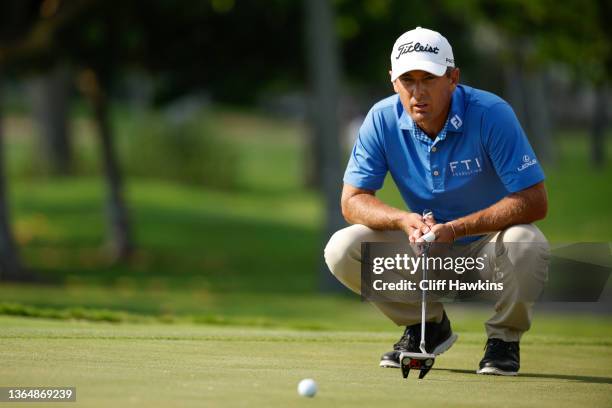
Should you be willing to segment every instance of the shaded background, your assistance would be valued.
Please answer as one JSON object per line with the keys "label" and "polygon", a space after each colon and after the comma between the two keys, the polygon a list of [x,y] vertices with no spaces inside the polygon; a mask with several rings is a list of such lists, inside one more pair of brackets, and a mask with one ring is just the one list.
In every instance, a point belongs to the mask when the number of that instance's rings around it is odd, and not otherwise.
{"label": "shaded background", "polygon": [[[331,233],[345,225],[338,208],[342,173],[358,127],[371,104],[393,92],[388,76],[390,47],[400,34],[419,25],[439,31],[451,41],[463,83],[497,93],[511,103],[545,167],[550,201],[549,217],[538,224],[551,242],[612,241],[612,192],[609,137],[611,52],[610,1],[457,1],[341,0],[283,1],[279,0],[141,1],[59,0],[7,1],[0,4],[0,313],[95,320],[191,320],[197,322],[322,327],[329,323],[322,318],[332,307],[341,326],[343,314],[359,320],[352,312],[355,298],[347,298],[323,265],[322,250]],[[404,208],[391,179],[379,194],[386,202]]]}

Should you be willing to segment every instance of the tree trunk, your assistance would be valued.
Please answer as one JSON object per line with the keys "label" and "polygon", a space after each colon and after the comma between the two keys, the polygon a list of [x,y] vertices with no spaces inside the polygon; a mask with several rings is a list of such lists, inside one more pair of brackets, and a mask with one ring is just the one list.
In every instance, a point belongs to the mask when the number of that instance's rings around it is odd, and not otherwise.
{"label": "tree trunk", "polygon": [[545,72],[541,69],[525,72],[525,79],[523,83],[524,103],[527,126],[527,134],[538,158],[541,162],[550,163],[554,163],[555,155],[552,140],[552,136],[549,100],[546,90],[548,89],[547,76]]}
{"label": "tree trunk", "polygon": [[[325,204],[325,235],[323,240],[325,244],[333,233],[345,225],[340,208],[340,195],[342,184],[342,174],[340,164],[340,156],[338,105],[340,80],[339,54],[335,31],[333,6],[329,0],[304,0],[306,24],[307,57],[312,94],[311,101],[309,105],[310,111],[311,127],[314,134],[314,163],[319,166],[320,182]],[[322,260],[320,271],[320,283],[321,289],[326,291],[337,290],[340,286],[335,278],[331,275]]]}
{"label": "tree trunk", "polygon": [[107,206],[109,226],[109,238],[111,250],[116,261],[123,261],[128,259],[133,250],[133,246],[129,218],[123,195],[123,182],[114,149],[112,128],[110,124],[108,98],[96,72],[87,69],[81,76],[81,88],[90,102],[93,108],[95,121],[102,151],[103,169],[108,188]]}
{"label": "tree trunk", "polygon": [[59,175],[66,175],[70,173],[72,168],[72,148],[69,135],[68,120],[69,97],[71,80],[71,70],[65,65],[59,65],[43,75],[30,81],[30,95],[33,107],[33,111],[40,134],[43,148],[44,160],[52,174]]}
{"label": "tree trunk", "polygon": [[591,160],[595,168],[602,169],[605,163],[606,154],[605,131],[607,119],[607,87],[605,82],[596,83],[595,94],[595,106],[593,110],[593,117],[591,125]]}
{"label": "tree trunk", "polygon": [[10,225],[9,206],[9,201],[7,195],[4,158],[5,152],[4,143],[2,107],[2,79],[0,74],[0,278],[5,281],[15,281],[23,279],[22,269],[18,250],[14,240]]}
{"label": "tree trunk", "polygon": [[[306,189],[321,190],[322,186],[322,180],[321,171],[322,163],[320,162],[321,156],[317,153],[321,151],[321,148],[317,146],[319,141],[315,134],[313,125],[306,128],[305,140],[306,138],[303,166],[303,184]],[[309,100],[307,108],[307,121],[311,124],[315,122],[315,118],[311,117],[313,113],[314,109],[312,100]]]}
{"label": "tree trunk", "polygon": [[541,162],[554,162],[554,151],[553,147],[549,103],[546,93],[546,75],[540,68],[528,68],[524,57],[521,53],[520,43],[504,63],[505,96],[516,114],[536,154]]}

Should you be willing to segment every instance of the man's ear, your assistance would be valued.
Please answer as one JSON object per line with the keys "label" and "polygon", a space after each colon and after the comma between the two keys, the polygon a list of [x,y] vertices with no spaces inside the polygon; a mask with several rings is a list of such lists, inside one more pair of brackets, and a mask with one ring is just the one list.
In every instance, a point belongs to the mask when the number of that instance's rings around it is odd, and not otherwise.
{"label": "man's ear", "polygon": [[[399,92],[396,85],[396,81],[391,81],[391,82],[393,86],[394,91],[397,93],[399,93]],[[390,69],[389,73],[391,79],[392,76],[392,71]]]}
{"label": "man's ear", "polygon": [[451,73],[450,77],[451,81],[452,92],[455,89],[459,82],[460,76],[460,72],[459,68],[455,68]]}

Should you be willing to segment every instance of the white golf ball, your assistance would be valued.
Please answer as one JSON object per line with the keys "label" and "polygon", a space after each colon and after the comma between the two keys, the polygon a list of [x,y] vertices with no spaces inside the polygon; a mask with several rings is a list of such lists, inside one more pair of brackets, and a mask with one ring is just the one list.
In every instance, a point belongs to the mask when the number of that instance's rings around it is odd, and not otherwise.
{"label": "white golf ball", "polygon": [[314,397],[317,391],[317,386],[316,382],[312,379],[307,378],[300,381],[298,385],[298,391],[299,395],[306,397]]}

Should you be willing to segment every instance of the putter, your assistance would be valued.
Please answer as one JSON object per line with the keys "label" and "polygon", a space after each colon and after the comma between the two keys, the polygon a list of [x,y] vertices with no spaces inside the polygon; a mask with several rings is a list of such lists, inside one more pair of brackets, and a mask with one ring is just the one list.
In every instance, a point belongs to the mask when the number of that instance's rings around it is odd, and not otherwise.
{"label": "putter", "polygon": [[[419,346],[421,353],[403,352],[400,355],[400,362],[403,378],[407,378],[411,369],[419,369],[419,379],[423,379],[433,366],[436,355],[426,351],[426,344],[425,340],[426,328],[426,290],[422,288],[421,317],[421,334]],[[423,246],[423,256],[422,279],[427,280],[427,258],[430,245],[436,239],[434,231],[430,231],[422,237],[426,243]],[[423,220],[433,216],[433,212],[427,210],[423,212]]]}

